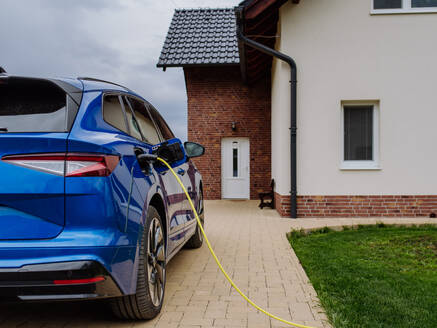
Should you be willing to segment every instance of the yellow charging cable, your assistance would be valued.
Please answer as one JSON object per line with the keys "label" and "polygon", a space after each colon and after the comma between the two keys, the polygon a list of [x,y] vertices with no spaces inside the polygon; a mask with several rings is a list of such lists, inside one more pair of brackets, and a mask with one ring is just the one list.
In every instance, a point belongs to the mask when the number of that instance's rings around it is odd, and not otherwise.
{"label": "yellow charging cable", "polygon": [[265,310],[260,307],[247,297],[236,285],[229,276],[223,267],[216,255],[211,245],[203,228],[193,203],[186,189],[180,179],[171,167],[166,161],[159,157],[157,159],[165,165],[172,173],[176,179],[183,190],[186,196],[195,215],[195,217],[209,249],[218,266],[226,278],[235,290],[250,304],[255,308],[266,315],[272,318],[289,325],[301,328],[314,328],[308,326],[302,325],[288,321],[272,314]]}

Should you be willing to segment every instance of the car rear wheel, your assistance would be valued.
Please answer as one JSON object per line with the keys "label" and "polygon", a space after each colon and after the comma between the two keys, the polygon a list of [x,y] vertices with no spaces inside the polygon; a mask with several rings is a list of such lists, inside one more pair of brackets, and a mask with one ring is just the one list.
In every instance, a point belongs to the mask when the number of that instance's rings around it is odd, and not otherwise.
{"label": "car rear wheel", "polygon": [[161,309],[164,297],[166,273],[165,266],[166,249],[165,248],[165,236],[161,219],[159,214],[153,206],[149,206],[146,224],[144,229],[139,256],[140,256],[139,263],[136,294],[113,299],[111,303],[114,314],[119,318],[132,320],[151,319],[157,316]]}
{"label": "car rear wheel", "polygon": [[[202,246],[203,242],[203,235],[200,228],[198,224],[196,226],[196,231],[194,235],[190,238],[186,244],[187,249],[188,248],[199,248]],[[198,209],[198,215],[203,227],[204,227],[204,210],[203,193],[201,190],[199,194]]]}

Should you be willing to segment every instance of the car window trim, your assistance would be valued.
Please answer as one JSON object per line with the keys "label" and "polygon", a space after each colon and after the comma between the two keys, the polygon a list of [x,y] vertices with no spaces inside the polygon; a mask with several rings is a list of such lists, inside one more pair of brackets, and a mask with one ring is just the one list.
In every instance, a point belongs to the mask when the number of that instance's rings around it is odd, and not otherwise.
{"label": "car window trim", "polygon": [[162,142],[166,141],[164,137],[163,136],[162,132],[157,123],[156,123],[154,118],[150,110],[152,106],[151,105],[150,103],[146,102],[144,102],[145,107],[149,116],[149,117],[153,123],[157,132],[158,132],[158,135],[161,141]]}
{"label": "car window trim", "polygon": [[[147,102],[147,108],[149,112],[150,116],[155,123],[155,125],[158,131],[160,131],[161,135],[163,141],[170,140],[176,138],[176,137],[171,129],[165,120],[156,108],[151,104]],[[158,117],[160,117],[167,127],[173,136],[173,138],[169,139],[165,139],[162,134],[162,132],[158,125],[155,121],[154,117],[151,112],[151,111],[155,111]]]}
{"label": "car window trim", "polygon": [[[148,101],[141,98],[137,96],[129,94],[123,94],[127,99],[132,98],[142,103],[144,106],[148,115],[154,126],[158,134],[158,138],[159,138],[161,143],[165,141],[167,140],[163,137],[163,136],[161,131],[158,125],[155,121],[150,111],[150,108],[153,108],[159,115],[159,113]],[[133,111],[133,109],[131,106],[131,110]]]}
{"label": "car window trim", "polygon": [[[161,143],[167,141],[164,137],[163,138],[162,132],[155,120],[151,112],[151,109],[155,110],[160,117],[165,121],[162,117],[157,109],[151,104],[146,100],[138,96],[127,93],[120,93],[129,100],[129,98],[132,98],[142,103],[146,109],[147,113],[153,124],[158,134]],[[168,127],[171,132],[175,138],[173,131]],[[133,111],[133,109],[131,106],[131,110]],[[166,122],[167,126],[169,125]]]}
{"label": "car window trim", "polygon": [[[129,94],[126,95],[123,95],[127,98],[128,102],[130,97],[142,103],[144,106],[146,110],[146,113],[154,126],[156,131],[157,131],[158,137],[161,143],[166,140],[163,138],[160,130],[157,126],[153,118],[148,109],[148,102],[138,97],[133,96]],[[131,104],[129,103],[129,105],[132,112],[134,112],[134,111]],[[144,141],[145,142],[150,145],[153,145],[148,142]]]}
{"label": "car window trim", "polygon": [[140,126],[136,117],[135,112],[132,106],[132,105],[129,100],[129,96],[124,95],[124,98],[128,105],[133,116],[135,120],[141,135],[143,140],[142,141],[149,145],[152,145],[145,137],[142,131],[141,126]]}
{"label": "car window trim", "polygon": [[[146,143],[149,144],[151,144],[150,143],[146,141],[146,140],[139,124],[132,106],[129,101],[125,95],[121,96],[122,97],[120,98],[125,100],[128,105],[130,111],[135,122],[141,137],[141,141]],[[140,140],[131,134],[130,134],[132,137],[138,140]],[[124,108],[124,102],[122,102],[123,106]]]}
{"label": "car window trim", "polygon": [[[107,96],[115,96],[119,97],[120,95],[119,93],[113,92],[104,92],[103,94],[102,92],[101,103],[101,110],[103,121],[110,126],[126,135],[129,135],[130,137],[130,131],[129,126],[127,123],[127,119],[125,111],[123,105],[122,107],[121,105],[124,118],[125,125],[128,132],[126,132],[113,125],[105,120],[104,109],[104,97]],[[120,105],[120,99],[118,98]]]}
{"label": "car window trim", "polygon": [[[163,136],[161,130],[155,120],[151,112],[154,109],[160,117],[165,121],[153,105],[152,105],[147,101],[137,96],[126,93],[120,92],[103,92],[102,95],[102,115],[104,122],[119,131],[131,137],[148,145],[153,146],[154,145],[146,141],[137,120],[133,109],[129,101],[129,98],[132,98],[142,103],[143,103],[148,115],[152,122],[157,132],[161,143],[167,141]],[[104,97],[107,96],[112,96],[110,95],[117,96],[123,112],[125,124],[128,133],[125,132],[114,126],[105,120],[104,113]],[[124,104],[125,103],[119,98],[125,98],[129,108],[136,122],[143,140],[138,139],[131,134],[130,127],[128,121]],[[173,135],[174,135],[173,131],[169,128]]]}
{"label": "car window trim", "polygon": [[131,135],[130,127],[128,123],[125,107],[120,94],[118,94],[118,99],[122,109],[125,123],[125,125],[127,129],[129,135]]}

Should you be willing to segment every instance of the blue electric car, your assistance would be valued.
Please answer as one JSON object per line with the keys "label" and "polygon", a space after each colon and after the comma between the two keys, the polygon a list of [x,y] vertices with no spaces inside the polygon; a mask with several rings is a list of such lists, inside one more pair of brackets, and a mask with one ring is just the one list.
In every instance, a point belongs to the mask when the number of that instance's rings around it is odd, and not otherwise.
{"label": "blue electric car", "polygon": [[201,247],[203,239],[192,210],[178,182],[169,170],[154,159],[158,156],[167,160],[177,173],[191,197],[203,222],[202,177],[189,158],[203,155],[205,149],[199,144],[187,142],[182,145],[155,108],[143,98],[123,86],[90,78],[66,79],[42,79],[18,77],[0,74],[0,299],[8,301],[45,301],[108,298],[115,314],[120,318],[133,319],[150,319],[158,314],[163,302],[166,277],[166,264],[185,245],[192,248]]}

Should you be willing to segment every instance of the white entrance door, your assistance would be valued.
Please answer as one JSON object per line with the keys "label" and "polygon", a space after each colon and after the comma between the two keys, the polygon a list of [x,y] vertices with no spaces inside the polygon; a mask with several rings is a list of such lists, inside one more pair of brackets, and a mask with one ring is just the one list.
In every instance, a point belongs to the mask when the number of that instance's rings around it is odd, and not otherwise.
{"label": "white entrance door", "polygon": [[229,199],[250,199],[250,175],[249,168],[250,164],[249,155],[249,138],[222,138],[222,198]]}

